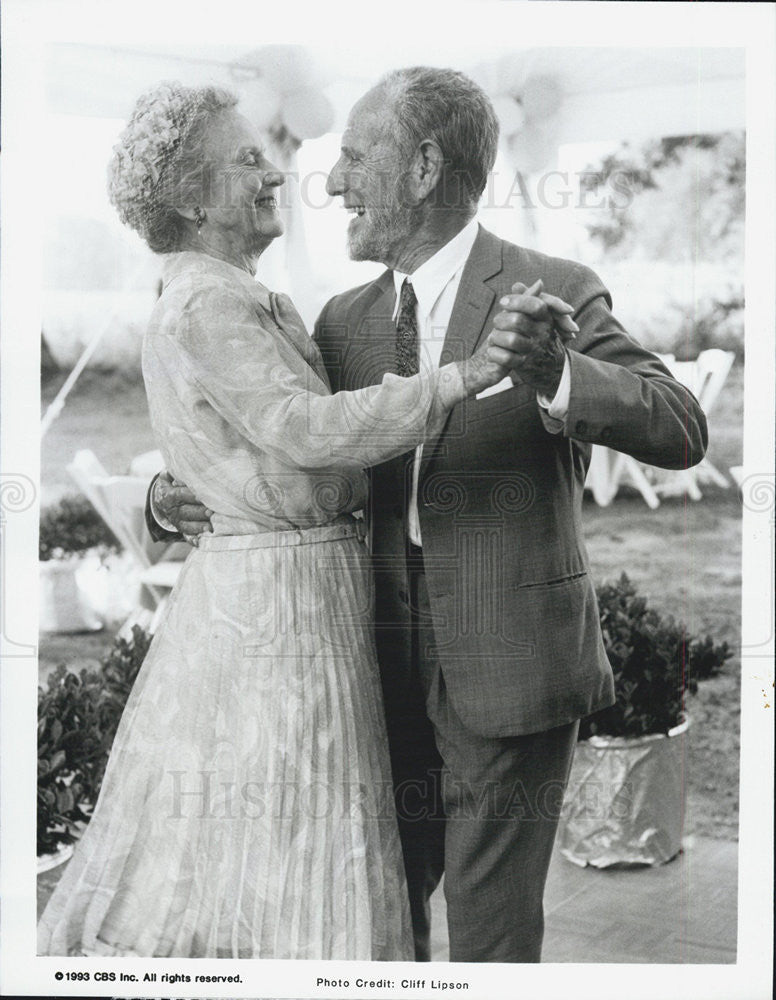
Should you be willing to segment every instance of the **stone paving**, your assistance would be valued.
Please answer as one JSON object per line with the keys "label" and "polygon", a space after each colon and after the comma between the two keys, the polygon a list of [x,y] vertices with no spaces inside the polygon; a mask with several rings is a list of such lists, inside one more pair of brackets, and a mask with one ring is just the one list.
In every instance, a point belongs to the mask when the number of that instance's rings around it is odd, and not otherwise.
{"label": "stone paving", "polygon": [[[543,961],[547,963],[614,963],[723,964],[736,962],[738,845],[732,842],[692,837],[678,857],[664,866],[601,870],[577,867],[556,853],[551,864],[545,899],[546,929]],[[432,899],[432,952],[434,961],[448,961],[444,900],[441,886]],[[40,913],[65,866],[38,876],[38,907]]]}
{"label": "stone paving", "polygon": [[[736,962],[737,930],[738,843],[696,837],[687,839],[683,853],[664,866],[601,870],[577,867],[556,852],[552,860],[545,898],[545,937],[543,963],[608,963],[723,964]],[[446,961],[448,956],[445,928],[445,906],[441,888],[432,897],[432,954],[435,961]]]}

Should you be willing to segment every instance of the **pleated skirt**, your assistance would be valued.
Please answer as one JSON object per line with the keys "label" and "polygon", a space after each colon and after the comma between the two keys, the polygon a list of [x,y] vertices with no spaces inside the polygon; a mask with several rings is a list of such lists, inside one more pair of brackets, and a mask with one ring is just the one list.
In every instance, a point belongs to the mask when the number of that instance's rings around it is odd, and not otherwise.
{"label": "pleated skirt", "polygon": [[38,953],[191,957],[411,960],[413,953],[408,901],[394,806],[380,685],[372,634],[372,599],[368,554],[350,526],[334,525],[267,536],[210,536],[188,557],[123,713],[94,814],[39,923]]}

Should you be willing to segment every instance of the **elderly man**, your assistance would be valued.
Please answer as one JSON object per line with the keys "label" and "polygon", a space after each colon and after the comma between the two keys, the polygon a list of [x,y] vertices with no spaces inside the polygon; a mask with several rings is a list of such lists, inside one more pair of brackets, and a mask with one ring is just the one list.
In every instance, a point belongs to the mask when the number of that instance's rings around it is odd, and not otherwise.
{"label": "elderly man", "polygon": [[[437,441],[372,470],[368,517],[376,583],[376,629],[397,803],[419,961],[429,957],[429,898],[444,871],[451,955],[453,961],[537,962],[542,951],[544,886],[580,718],[612,703],[614,696],[580,524],[583,486],[592,444],[601,443],[659,467],[684,468],[701,460],[707,443],[705,419],[695,400],[657,360],[629,337],[611,313],[609,292],[589,268],[512,245],[480,228],[474,217],[497,151],[498,125],[489,99],[470,79],[455,71],[420,67],[392,72],[354,106],[327,187],[353,214],[348,233],[350,257],[381,262],[389,269],[375,281],[337,296],[324,307],[314,330],[334,391],[377,383],[388,370],[405,374],[469,355],[494,326],[512,377],[455,408]],[[189,534],[202,530],[204,513],[187,491],[159,480],[154,492],[155,509]]]}

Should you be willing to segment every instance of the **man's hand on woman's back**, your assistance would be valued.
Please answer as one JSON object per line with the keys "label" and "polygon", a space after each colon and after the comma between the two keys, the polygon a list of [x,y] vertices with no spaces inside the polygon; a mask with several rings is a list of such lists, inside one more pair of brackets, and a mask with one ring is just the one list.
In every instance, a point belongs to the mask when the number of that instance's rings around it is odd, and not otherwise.
{"label": "man's hand on woman's back", "polygon": [[153,483],[151,500],[153,513],[161,516],[172,525],[189,541],[196,545],[196,539],[202,534],[214,531],[210,520],[213,512],[202,504],[186,484],[174,479],[168,472],[162,472]]}

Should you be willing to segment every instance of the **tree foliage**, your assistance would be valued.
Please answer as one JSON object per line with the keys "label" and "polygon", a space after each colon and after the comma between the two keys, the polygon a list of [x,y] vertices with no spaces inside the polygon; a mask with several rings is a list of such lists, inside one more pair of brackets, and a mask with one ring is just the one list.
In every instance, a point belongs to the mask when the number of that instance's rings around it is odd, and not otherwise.
{"label": "tree foliage", "polygon": [[581,181],[584,192],[599,195],[606,189],[610,196],[597,202],[601,205],[587,225],[590,236],[606,251],[616,251],[616,256],[642,255],[647,258],[678,261],[701,259],[742,264],[745,202],[745,136],[743,132],[727,132],[718,134],[674,137],[652,140],[635,149],[626,143],[619,150],[604,157],[600,164],[588,168]]}

